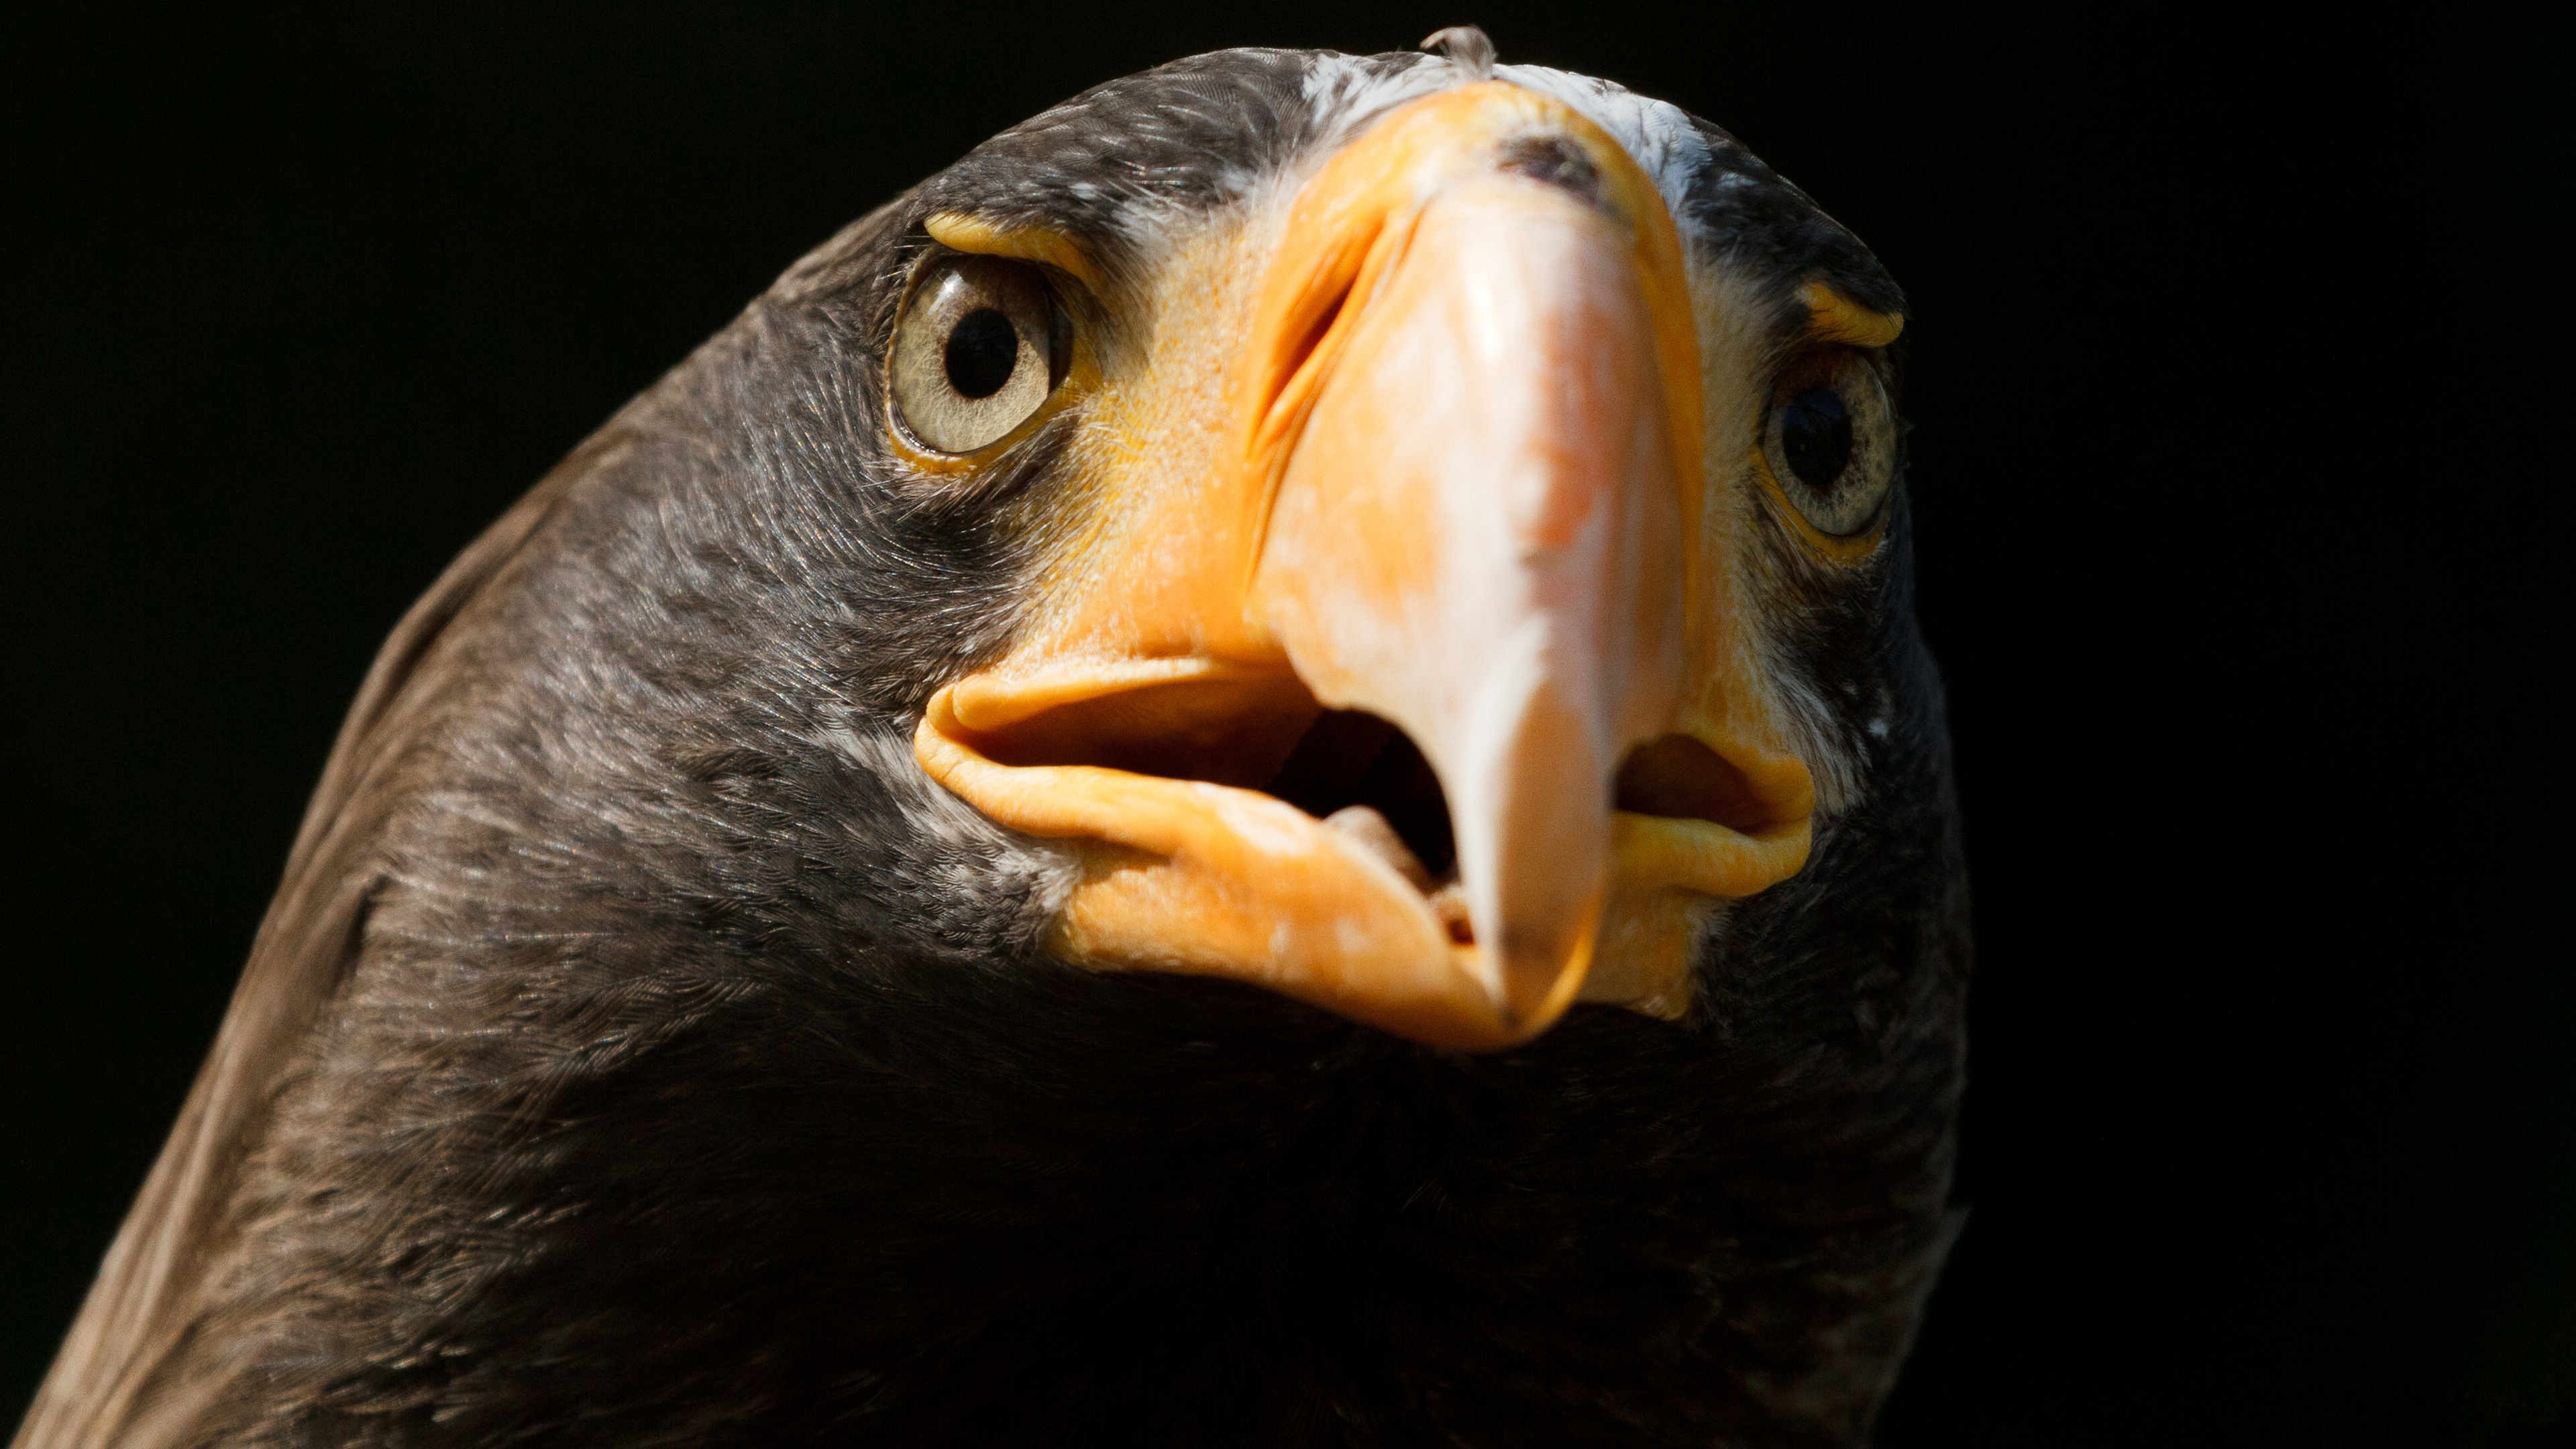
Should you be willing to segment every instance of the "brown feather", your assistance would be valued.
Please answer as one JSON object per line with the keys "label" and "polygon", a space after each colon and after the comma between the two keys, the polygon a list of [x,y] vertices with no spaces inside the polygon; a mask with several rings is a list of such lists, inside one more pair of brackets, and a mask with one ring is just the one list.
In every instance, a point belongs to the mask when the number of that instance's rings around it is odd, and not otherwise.
{"label": "brown feather", "polygon": [[[358,953],[366,907],[378,881],[368,867],[379,822],[381,780],[403,736],[404,712],[424,675],[435,671],[446,630],[543,524],[564,492],[618,448],[623,415],[559,465],[464,551],[401,619],[373,662],[330,755],[217,1037],[170,1132],[13,1444],[14,1449],[68,1449],[152,1442],[134,1421],[137,1396],[181,1341],[202,1279],[192,1269],[214,1255],[237,1172],[260,1131],[273,1090]],[[153,1420],[175,1428],[186,1420],[165,1408]]]}

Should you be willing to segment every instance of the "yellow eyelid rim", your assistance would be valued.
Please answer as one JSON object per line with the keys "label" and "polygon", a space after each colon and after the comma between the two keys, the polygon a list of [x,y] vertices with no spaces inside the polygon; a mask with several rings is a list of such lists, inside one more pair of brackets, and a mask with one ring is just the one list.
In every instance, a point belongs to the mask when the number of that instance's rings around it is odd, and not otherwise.
{"label": "yellow eyelid rim", "polygon": [[1007,228],[957,213],[937,213],[925,219],[923,226],[929,236],[942,245],[961,252],[1015,259],[1046,265],[1067,273],[1097,291],[1104,281],[1097,263],[1072,237],[1060,231],[1041,227]]}
{"label": "yellow eyelid rim", "polygon": [[1880,348],[1893,343],[1902,332],[1906,321],[1902,313],[1880,313],[1856,304],[1822,281],[1809,281],[1802,286],[1800,296],[1809,311],[1808,335],[1812,339],[1842,343],[1863,348]]}

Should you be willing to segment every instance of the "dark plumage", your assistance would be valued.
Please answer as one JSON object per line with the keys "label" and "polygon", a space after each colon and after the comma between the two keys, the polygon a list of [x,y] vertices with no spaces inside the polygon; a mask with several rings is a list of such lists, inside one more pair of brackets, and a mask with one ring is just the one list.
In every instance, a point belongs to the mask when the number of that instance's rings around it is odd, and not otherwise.
{"label": "dark plumage", "polygon": [[[1006,646],[1060,533],[1069,412],[967,489],[921,490],[886,437],[882,354],[926,215],[946,211],[1071,229],[1129,272],[1156,264],[1137,217],[1201,215],[1345,140],[1368,112],[1338,101],[1451,63],[1414,55],[1345,62],[1319,101],[1309,55],[1228,51],[1109,84],[1002,136],[831,241],[591,440],[467,552],[395,631],[341,737],[212,1058],[19,1442],[23,1445],[937,1442],[1850,1444],[1864,1439],[1940,1262],[1961,1069],[1967,916],[1937,679],[1912,623],[1906,500],[1868,565],[1826,571],[1769,518],[1753,532],[1765,654],[1818,750],[1836,753],[1807,869],[1716,917],[1697,954],[1695,1004],[1679,1023],[1589,1004],[1534,1041],[1487,1056],[1430,1049],[1237,982],[1080,970],[1041,949],[1068,865],[1048,845],[997,827],[923,776],[910,739],[930,692]],[[1705,152],[1676,211],[1709,256],[1782,320],[1814,278],[1883,313],[1902,299],[1862,247],[1721,132],[1694,122]]]}

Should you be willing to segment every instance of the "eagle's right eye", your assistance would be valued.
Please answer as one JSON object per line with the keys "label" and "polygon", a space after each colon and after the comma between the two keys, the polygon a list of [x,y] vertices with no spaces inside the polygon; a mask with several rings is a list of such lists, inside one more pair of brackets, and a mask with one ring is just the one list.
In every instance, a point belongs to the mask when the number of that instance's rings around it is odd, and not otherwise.
{"label": "eagle's right eye", "polygon": [[1062,379],[1067,324],[1042,273],[1027,264],[995,258],[960,254],[935,263],[915,287],[895,328],[888,366],[896,421],[923,447],[946,454],[971,454],[1007,438],[1036,413]]}

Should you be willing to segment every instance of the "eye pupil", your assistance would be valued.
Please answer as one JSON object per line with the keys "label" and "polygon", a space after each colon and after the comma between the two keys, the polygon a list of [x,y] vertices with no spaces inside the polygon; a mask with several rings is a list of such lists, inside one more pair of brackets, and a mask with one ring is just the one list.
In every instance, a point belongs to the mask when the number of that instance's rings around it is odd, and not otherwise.
{"label": "eye pupil", "polygon": [[944,348],[944,367],[949,384],[963,397],[980,400],[996,394],[1011,378],[1018,363],[1019,339],[1011,321],[999,310],[985,306],[966,313],[951,331]]}
{"label": "eye pupil", "polygon": [[1842,398],[1833,389],[1819,388],[1801,393],[1787,402],[1782,416],[1781,447],[1788,464],[1802,482],[1819,494],[1828,493],[1841,478],[1850,460],[1853,438],[1851,416]]}

